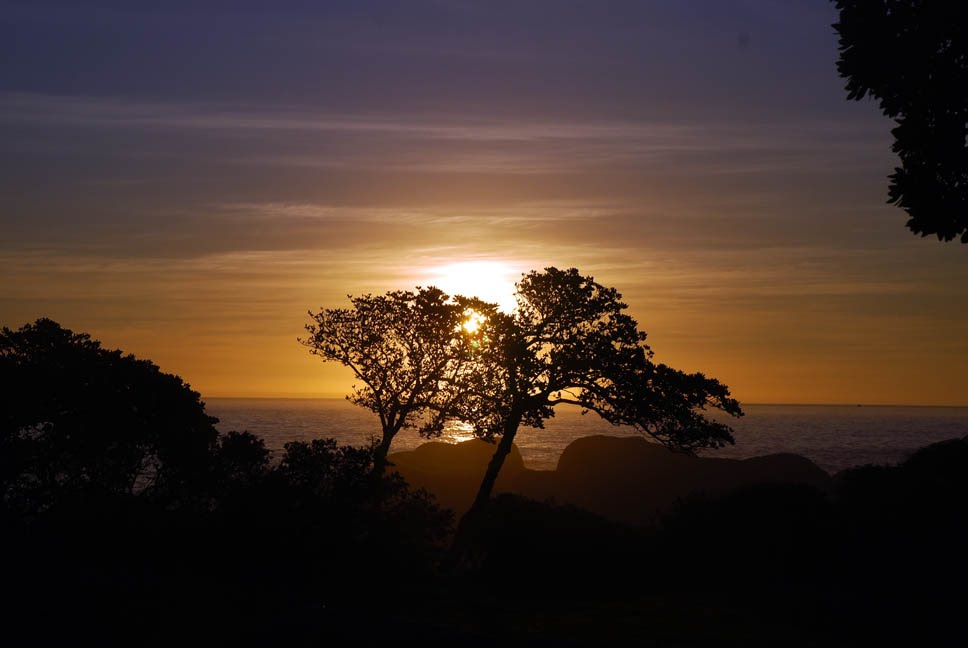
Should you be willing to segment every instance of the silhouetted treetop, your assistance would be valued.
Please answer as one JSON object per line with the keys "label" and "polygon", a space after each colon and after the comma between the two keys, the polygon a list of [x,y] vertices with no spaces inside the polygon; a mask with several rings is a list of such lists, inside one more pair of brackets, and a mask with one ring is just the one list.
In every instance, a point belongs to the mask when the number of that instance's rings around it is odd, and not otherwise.
{"label": "silhouetted treetop", "polygon": [[901,164],[890,177],[889,201],[904,209],[910,217],[906,225],[914,232],[925,236],[933,234],[945,242],[960,236],[961,243],[968,243],[968,65],[968,4],[956,1],[902,0],[835,0],[840,19],[834,26],[840,37],[839,73],[847,80],[848,99],[859,100],[869,95],[877,99],[884,115],[896,120],[893,150],[899,155]]}
{"label": "silhouetted treetop", "polygon": [[163,373],[152,362],[103,348],[86,334],[73,332],[46,318],[13,331],[5,327],[0,334],[0,434],[0,485],[4,500],[36,511],[71,493],[93,488],[116,494],[145,490],[176,492],[209,476],[217,436],[216,419],[206,414],[199,395],[177,376]]}
{"label": "silhouetted treetop", "polygon": [[308,337],[299,341],[324,361],[336,361],[349,368],[358,381],[347,399],[379,415],[383,441],[377,449],[376,472],[381,472],[385,458],[394,437],[400,430],[419,425],[424,436],[439,435],[454,406],[454,401],[460,390],[456,388],[471,369],[469,365],[471,342],[463,326],[467,313],[479,300],[452,298],[436,288],[430,287],[409,291],[390,291],[385,294],[350,297],[351,308],[325,308],[309,313],[312,322],[306,326]]}
{"label": "silhouetted treetop", "polygon": [[701,373],[686,373],[663,364],[653,364],[649,362],[628,377],[628,384],[634,386],[622,392],[623,398],[615,400],[611,408],[603,409],[603,417],[617,424],[629,424],[668,447],[677,450],[690,452],[702,448],[719,448],[735,442],[729,425],[708,416],[708,410],[718,410],[729,416],[743,416],[739,402],[731,396],[727,386]]}
{"label": "silhouetted treetop", "polygon": [[555,406],[567,404],[593,411],[615,425],[630,425],[663,444],[686,452],[702,447],[718,447],[734,441],[727,425],[708,419],[704,411],[713,407],[735,417],[743,413],[724,385],[701,374],[686,374],[652,362],[653,353],[616,289],[604,286],[573,268],[563,270],[552,267],[525,274],[517,285],[517,308],[511,315],[490,310],[482,332],[488,339],[475,359],[477,384],[464,400],[464,418],[474,423],[478,435],[484,438],[502,437],[482,484],[475,507],[480,508],[486,502],[519,426],[542,427],[544,420],[553,416]]}

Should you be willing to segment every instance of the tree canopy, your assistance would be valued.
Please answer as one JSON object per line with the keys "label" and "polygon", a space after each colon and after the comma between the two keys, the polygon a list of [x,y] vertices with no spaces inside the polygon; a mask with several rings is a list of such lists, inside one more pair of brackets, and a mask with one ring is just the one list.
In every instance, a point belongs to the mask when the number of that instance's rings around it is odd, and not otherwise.
{"label": "tree canopy", "polygon": [[962,243],[968,243],[968,76],[968,5],[962,2],[933,2],[926,0],[835,0],[840,19],[834,26],[839,35],[840,58],[837,65],[840,75],[847,79],[848,99],[859,100],[869,95],[877,99],[884,114],[896,121],[893,150],[898,154],[901,164],[890,177],[889,201],[908,212],[907,228],[923,236],[934,235],[947,242],[959,236]]}
{"label": "tree canopy", "polygon": [[19,508],[39,511],[64,497],[91,488],[117,494],[149,491],[173,493],[208,477],[217,443],[216,419],[206,414],[199,395],[177,376],[161,372],[153,362],[104,348],[87,334],[75,333],[46,318],[13,331],[5,327],[0,334],[0,429],[0,488],[4,502]]}
{"label": "tree canopy", "polygon": [[359,382],[347,398],[379,415],[383,441],[378,445],[374,472],[382,472],[392,439],[401,429],[419,426],[423,436],[439,435],[448,420],[458,419],[471,424],[480,438],[500,441],[483,480],[475,507],[485,504],[520,426],[542,427],[558,405],[573,405],[596,413],[613,424],[631,426],[668,447],[687,452],[734,442],[728,425],[706,417],[705,409],[713,408],[736,417],[743,413],[722,383],[698,373],[688,374],[651,361],[653,354],[617,290],[601,284],[573,269],[550,268],[525,274],[516,287],[516,307],[510,314],[481,299],[447,295],[434,287],[351,297],[351,308],[320,309],[306,328],[310,337],[300,341],[325,361],[337,361],[351,369]]}
{"label": "tree canopy", "polygon": [[453,411],[456,397],[461,393],[461,385],[470,371],[471,342],[464,327],[466,312],[478,301],[471,299],[452,299],[437,288],[419,288],[415,291],[390,291],[383,295],[364,295],[350,298],[352,308],[322,308],[317,314],[310,311],[311,323],[306,326],[308,337],[300,341],[324,361],[336,361],[351,369],[358,382],[347,399],[377,414],[381,425],[382,441],[377,450],[376,472],[380,472],[394,436],[403,429],[417,426],[425,437],[439,435],[446,420]]}
{"label": "tree canopy", "polygon": [[493,305],[486,311],[480,335],[486,337],[475,360],[480,368],[475,374],[478,384],[466,394],[464,417],[474,423],[479,436],[486,438],[502,437],[481,486],[475,508],[486,503],[519,426],[542,427],[558,405],[569,404],[595,412],[613,424],[630,425],[668,447],[687,451],[734,442],[728,426],[705,417],[704,410],[713,407],[735,417],[743,413],[724,385],[701,374],[687,374],[652,362],[653,353],[616,289],[602,285],[574,268],[563,270],[553,267],[525,274],[517,286],[517,309],[511,314],[500,313]]}

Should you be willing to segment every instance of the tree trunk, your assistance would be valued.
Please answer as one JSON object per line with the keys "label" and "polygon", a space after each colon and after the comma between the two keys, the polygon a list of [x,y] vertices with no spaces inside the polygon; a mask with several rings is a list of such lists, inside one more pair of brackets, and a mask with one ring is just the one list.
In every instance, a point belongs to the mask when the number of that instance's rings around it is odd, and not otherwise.
{"label": "tree trunk", "polygon": [[520,413],[513,413],[505,423],[501,439],[489,463],[474,502],[468,511],[462,516],[452,543],[449,556],[444,568],[461,570],[473,563],[473,543],[482,519],[482,514],[489,502],[501,468],[513,445],[514,438],[522,417]]}
{"label": "tree trunk", "polygon": [[382,477],[385,471],[387,464],[387,457],[394,434],[386,430],[383,433],[383,438],[374,455],[374,462],[372,472],[373,479],[378,479]]}
{"label": "tree trunk", "polygon": [[521,414],[513,413],[505,423],[503,434],[495,452],[489,463],[477,495],[469,513],[482,510],[488,503],[500,471],[507,456],[511,450],[515,436],[521,420]]}

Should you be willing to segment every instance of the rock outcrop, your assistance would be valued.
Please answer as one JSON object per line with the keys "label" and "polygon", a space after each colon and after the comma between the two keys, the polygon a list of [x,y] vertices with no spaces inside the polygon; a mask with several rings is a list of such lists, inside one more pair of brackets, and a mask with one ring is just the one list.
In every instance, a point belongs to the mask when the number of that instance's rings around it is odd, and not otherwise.
{"label": "rock outcrop", "polygon": [[[509,492],[540,500],[552,499],[561,504],[573,504],[613,520],[633,524],[647,524],[682,498],[695,494],[716,495],[757,483],[802,483],[823,489],[830,486],[831,477],[807,458],[791,454],[777,454],[741,460],[699,457],[674,452],[640,437],[589,436],[575,440],[562,453],[555,471],[538,471],[527,469],[516,446],[507,458],[494,492]],[[427,443],[412,451],[391,454],[390,459],[396,470],[414,486],[425,488],[436,495],[441,503],[461,515],[470,505],[495,446],[478,440],[457,444]]]}

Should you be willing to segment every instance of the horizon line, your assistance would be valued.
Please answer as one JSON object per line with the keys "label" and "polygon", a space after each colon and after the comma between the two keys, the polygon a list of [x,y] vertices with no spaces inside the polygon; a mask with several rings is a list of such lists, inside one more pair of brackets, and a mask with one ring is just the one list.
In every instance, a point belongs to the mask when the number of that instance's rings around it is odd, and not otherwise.
{"label": "horizon line", "polygon": [[[794,407],[798,406],[823,407],[901,407],[924,408],[934,407],[939,408],[968,408],[968,403],[962,404],[901,403],[868,403],[846,402],[837,403],[823,402],[785,402],[755,402],[741,403],[741,406],[773,406]],[[345,396],[272,396],[217,395],[213,396],[203,396],[201,401],[210,400],[333,400],[346,401]]]}

